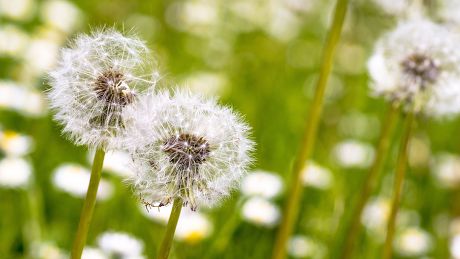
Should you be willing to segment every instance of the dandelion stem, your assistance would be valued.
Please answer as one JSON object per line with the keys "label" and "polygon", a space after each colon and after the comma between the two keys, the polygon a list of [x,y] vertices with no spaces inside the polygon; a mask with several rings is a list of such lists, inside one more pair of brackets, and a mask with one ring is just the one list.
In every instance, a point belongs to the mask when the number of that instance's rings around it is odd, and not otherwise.
{"label": "dandelion stem", "polygon": [[408,148],[408,144],[412,129],[414,121],[414,112],[409,112],[406,117],[404,130],[403,135],[401,139],[400,145],[395,172],[395,177],[393,189],[393,195],[391,209],[389,218],[387,226],[387,230],[386,237],[383,254],[383,259],[388,259],[392,257],[392,249],[393,239],[395,231],[395,226],[396,218],[398,210],[401,200],[401,194],[403,186],[403,182],[407,165]]}
{"label": "dandelion stem", "polygon": [[285,258],[286,248],[286,244],[295,224],[297,219],[302,191],[301,176],[301,172],[306,160],[308,159],[313,149],[321,114],[324,95],[330,73],[332,69],[334,56],[337,45],[339,41],[348,4],[348,0],[337,0],[334,12],[334,16],[331,28],[329,30],[323,51],[323,57],[319,77],[316,86],[315,93],[309,113],[306,122],[306,128],[303,137],[301,146],[293,168],[293,177],[291,181],[290,192],[286,200],[282,222],[277,235],[272,257],[274,259],[280,259]]}
{"label": "dandelion stem", "polygon": [[162,241],[157,259],[167,259],[169,255],[173,240],[174,235],[179,218],[183,204],[183,202],[181,198],[176,198],[174,201],[172,209],[169,220],[167,226],[165,236],[164,236]]}
{"label": "dandelion stem", "polygon": [[344,245],[342,249],[341,258],[346,259],[352,258],[353,250],[360,231],[360,222],[362,211],[372,192],[375,187],[377,178],[386,158],[390,144],[393,129],[396,123],[399,112],[399,110],[395,105],[390,104],[384,120],[382,126],[380,137],[377,146],[377,151],[376,156],[371,167],[359,194],[358,200],[355,208],[353,212],[350,224],[347,230]]}
{"label": "dandelion stem", "polygon": [[91,174],[91,176],[86,196],[81,214],[77,232],[76,236],[71,253],[71,259],[80,259],[82,254],[83,248],[85,244],[94,209],[96,201],[96,197],[101,176],[102,167],[104,160],[105,152],[101,149],[97,149],[94,158]]}

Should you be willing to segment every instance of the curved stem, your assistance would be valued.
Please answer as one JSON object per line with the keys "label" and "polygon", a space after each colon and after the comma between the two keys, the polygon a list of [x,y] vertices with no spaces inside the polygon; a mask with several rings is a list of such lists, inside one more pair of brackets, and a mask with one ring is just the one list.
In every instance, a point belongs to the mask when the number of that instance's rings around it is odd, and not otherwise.
{"label": "curved stem", "polygon": [[274,259],[280,259],[285,258],[286,248],[286,244],[289,237],[297,220],[302,189],[301,173],[306,161],[309,157],[313,149],[321,114],[324,95],[329,76],[331,72],[333,64],[333,60],[336,48],[339,41],[347,8],[348,0],[337,0],[334,12],[334,16],[331,28],[328,33],[327,39],[323,51],[323,57],[318,81],[316,86],[315,93],[310,111],[306,121],[306,127],[301,144],[300,150],[293,168],[293,177],[290,188],[290,192],[287,198],[282,221],[277,235],[272,257]]}
{"label": "curved stem", "polygon": [[157,259],[167,259],[169,255],[173,240],[174,235],[179,218],[183,204],[182,199],[178,198],[177,197],[174,201],[172,209],[167,226],[165,236],[164,236],[162,241]]}
{"label": "curved stem", "polygon": [[85,245],[87,236],[93,213],[95,205],[98,188],[101,176],[103,161],[104,163],[105,152],[101,149],[97,149],[94,158],[91,174],[91,176],[86,196],[81,214],[77,232],[76,236],[71,253],[71,259],[80,259],[82,254],[83,249]]}
{"label": "curved stem", "polygon": [[401,194],[403,186],[403,182],[407,165],[407,158],[408,154],[407,149],[414,121],[414,115],[411,111],[410,113],[408,113],[406,118],[404,132],[400,143],[400,147],[398,155],[395,174],[395,178],[393,188],[393,194],[391,210],[387,226],[387,230],[385,243],[383,255],[383,259],[388,259],[392,257],[392,247],[395,230],[396,217],[401,200]]}
{"label": "curved stem", "polygon": [[362,212],[373,190],[375,189],[376,181],[381,170],[387,155],[393,130],[396,123],[399,110],[394,105],[390,104],[385,118],[383,122],[381,132],[377,146],[376,156],[371,167],[360,192],[356,206],[353,212],[351,222],[347,230],[344,245],[342,249],[341,258],[344,259],[348,259],[352,258],[353,250],[358,236],[360,232],[360,221]]}

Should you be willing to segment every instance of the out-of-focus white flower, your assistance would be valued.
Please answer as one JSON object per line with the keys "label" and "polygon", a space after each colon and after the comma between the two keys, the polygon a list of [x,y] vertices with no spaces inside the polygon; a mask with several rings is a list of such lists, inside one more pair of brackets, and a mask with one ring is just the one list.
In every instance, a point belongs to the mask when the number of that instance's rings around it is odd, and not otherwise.
{"label": "out-of-focus white flower", "polygon": [[193,244],[199,242],[211,235],[213,229],[212,224],[208,218],[203,214],[198,212],[194,212],[187,209],[180,217],[176,230],[175,235],[175,239],[189,243]]}
{"label": "out-of-focus white flower", "polygon": [[0,16],[4,16],[7,17],[11,19],[23,21],[30,19],[32,17],[35,7],[35,2],[32,0],[13,0],[15,1],[7,0],[0,0]]}
{"label": "out-of-focus white flower", "polygon": [[[81,198],[85,197],[89,183],[91,174],[89,170],[81,166],[72,164],[63,164],[56,169],[53,174],[53,184],[58,188],[65,192],[66,192],[73,196]],[[96,198],[100,200],[105,200],[111,197],[113,190],[113,186],[107,181],[102,178],[99,184]]]}
{"label": "out-of-focus white flower", "polygon": [[407,13],[408,9],[410,6],[410,0],[373,0],[374,3],[379,7],[386,13],[397,16],[402,16]]}
{"label": "out-of-focus white flower", "polygon": [[302,180],[304,185],[311,186],[320,189],[324,190],[330,188],[331,184],[332,184],[333,178],[332,174],[329,169],[323,167],[316,163],[312,161],[308,161],[305,165],[302,172]]}
{"label": "out-of-focus white flower", "polygon": [[[212,224],[208,218],[202,213],[196,211],[192,211],[188,209],[183,209],[179,218],[178,224],[176,228],[175,239],[190,243],[194,243],[198,242],[207,237],[211,234],[213,229]],[[140,207],[141,210],[144,215],[158,223],[166,225],[168,221],[172,208],[171,203],[160,208],[154,208],[146,209],[144,206]]]}
{"label": "out-of-focus white flower", "polygon": [[203,94],[207,96],[214,96],[220,94],[224,91],[227,84],[227,78],[223,74],[208,72],[196,72],[186,77],[183,81],[185,86],[193,92]]}
{"label": "out-of-focus white flower", "polygon": [[[375,197],[370,200],[366,205],[361,216],[361,222],[369,232],[370,235],[379,242],[383,242],[385,238],[386,229],[391,207],[391,203],[390,199],[382,197]],[[403,209],[400,209],[396,221],[396,229],[402,229],[406,228],[411,225],[418,224],[420,215],[417,212]]]}
{"label": "out-of-focus white flower", "polygon": [[32,174],[32,167],[29,162],[21,158],[11,158],[7,157],[0,161],[0,186],[7,188],[20,188],[24,187],[28,184]]}
{"label": "out-of-focus white flower", "polygon": [[24,115],[33,117],[42,116],[46,113],[46,103],[43,94],[39,92],[20,86],[13,82],[9,81],[0,81],[0,108],[11,109],[19,112]]}
{"label": "out-of-focus white flower", "polygon": [[68,255],[61,249],[52,243],[50,242],[44,242],[39,244],[38,245],[37,254],[37,258],[42,259],[64,259],[68,258]]}
{"label": "out-of-focus white flower", "polygon": [[341,142],[336,145],[334,149],[334,153],[335,157],[340,165],[347,168],[349,167],[364,168],[368,167],[372,163],[374,156],[374,150],[372,145],[359,141],[349,139],[351,140],[346,140]]}
{"label": "out-of-focus white flower", "polygon": [[12,131],[5,131],[0,133],[0,149],[4,151],[8,156],[22,156],[28,154],[31,150],[33,145],[33,141],[31,137]]}
{"label": "out-of-focus white flower", "polygon": [[180,30],[199,36],[208,37],[216,31],[219,17],[218,8],[218,4],[214,1],[206,1],[198,0],[200,1],[177,2],[170,5],[167,10],[166,15],[167,20],[171,25]]}
{"label": "out-of-focus white flower", "polygon": [[439,5],[439,9],[437,12],[440,17],[445,21],[456,25],[460,25],[460,15],[459,17],[460,9],[460,2],[457,0],[443,0],[437,2]]}
{"label": "out-of-focus white flower", "polygon": [[265,199],[258,197],[254,197],[249,199],[243,204],[242,211],[242,216],[244,220],[260,226],[271,227],[275,226],[278,222],[280,217],[280,210],[276,205],[269,201]]}
{"label": "out-of-focus white flower", "polygon": [[425,254],[431,249],[432,243],[432,239],[429,233],[417,227],[412,227],[405,229],[398,234],[395,239],[395,251],[401,255],[406,256],[420,256]]}
{"label": "out-of-focus white flower", "polygon": [[460,184],[460,157],[456,155],[452,154],[445,153],[437,156],[432,165],[432,172],[434,176],[442,187],[449,188],[454,188]]}
{"label": "out-of-focus white flower", "polygon": [[[120,177],[125,178],[132,177],[135,173],[130,169],[129,165],[131,161],[131,157],[127,152],[119,150],[111,150],[106,153],[104,159],[103,169]],[[89,162],[92,162],[95,152],[93,151],[89,152],[87,158]]]}
{"label": "out-of-focus white flower", "polygon": [[460,51],[457,46],[458,36],[443,26],[427,20],[418,19],[400,23],[395,29],[387,34],[378,42],[373,55],[370,59],[368,65],[369,72],[373,82],[371,86],[373,92],[378,96],[382,96],[394,104],[401,104],[407,109],[433,116],[443,116],[452,115],[460,112],[460,88],[456,86],[460,83]]}
{"label": "out-of-focus white flower", "polygon": [[309,237],[300,235],[297,235],[290,238],[288,245],[288,254],[295,258],[324,258],[325,252],[323,245]]}
{"label": "out-of-focus white flower", "polygon": [[144,247],[144,243],[140,240],[127,233],[109,231],[101,234],[98,238],[98,246],[107,254],[117,258],[127,258],[138,257],[142,255]]}
{"label": "out-of-focus white flower", "polygon": [[291,10],[287,7],[284,1],[276,1],[267,1],[270,3],[269,8],[269,16],[266,17],[267,26],[263,26],[262,28],[266,28],[268,34],[274,38],[282,42],[287,42],[295,38],[298,34],[300,30],[301,21],[297,14]]}
{"label": "out-of-focus white flower", "polygon": [[458,234],[456,235],[454,235],[450,242],[450,251],[452,258],[457,259],[459,259],[460,257],[460,235]]}
{"label": "out-of-focus white flower", "polygon": [[281,177],[275,173],[259,170],[257,170],[247,175],[243,178],[241,186],[241,190],[244,195],[251,196],[258,196],[269,199],[275,197],[281,193],[283,187],[283,183]]}
{"label": "out-of-focus white flower", "polygon": [[83,250],[82,254],[81,259],[109,259],[110,257],[104,253],[101,249],[92,247],[85,247]]}
{"label": "out-of-focus white flower", "polygon": [[122,111],[136,102],[138,92],[154,85],[152,73],[147,72],[151,69],[148,64],[149,51],[144,43],[136,37],[127,37],[113,29],[97,30],[90,35],[80,35],[74,40],[69,48],[63,49],[56,69],[50,73],[50,80],[51,88],[48,96],[51,102],[51,106],[56,112],[55,119],[64,125],[63,132],[69,136],[76,144],[109,149],[115,146],[114,137],[120,135],[125,128],[127,119],[122,115]]}
{"label": "out-of-focus white flower", "polygon": [[57,59],[60,46],[56,41],[50,39],[39,37],[33,37],[28,44],[28,48],[24,54],[24,61],[28,67],[29,71],[35,75],[40,75],[46,71],[47,71],[55,66]]}
{"label": "out-of-focus white flower", "polygon": [[26,48],[29,42],[29,37],[26,32],[19,28],[13,25],[3,25],[0,29],[0,55],[7,55],[16,58],[20,57]]}
{"label": "out-of-focus white flower", "polygon": [[123,138],[133,159],[133,166],[137,175],[131,179],[136,193],[141,197],[144,203],[152,205],[156,204],[160,206],[168,204],[177,197],[181,198],[184,203],[194,209],[200,206],[210,207],[229,195],[231,190],[238,186],[238,182],[246,172],[248,166],[251,160],[250,153],[254,143],[248,139],[249,127],[239,116],[229,108],[220,106],[213,100],[206,100],[200,96],[178,91],[173,96],[166,92],[162,92],[155,95],[148,95],[140,98],[138,105],[128,109],[126,117],[136,118],[134,122],[129,124],[126,132],[130,132]]}
{"label": "out-of-focus white flower", "polygon": [[68,1],[60,0],[53,0],[49,1],[46,1],[41,8],[41,18],[48,24],[66,33],[71,33],[74,29],[80,25],[83,18],[81,11],[72,3]]}
{"label": "out-of-focus white flower", "polygon": [[364,209],[361,217],[361,221],[364,226],[369,230],[373,232],[383,233],[386,228],[387,220],[388,220],[391,206],[389,199],[379,198],[374,198],[367,204]]}

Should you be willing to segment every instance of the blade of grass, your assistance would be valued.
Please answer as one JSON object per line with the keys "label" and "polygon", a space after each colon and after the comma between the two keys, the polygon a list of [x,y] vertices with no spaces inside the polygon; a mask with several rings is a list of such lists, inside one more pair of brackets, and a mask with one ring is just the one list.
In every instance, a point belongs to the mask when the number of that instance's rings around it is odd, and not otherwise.
{"label": "blade of grass", "polygon": [[80,259],[82,254],[83,249],[85,245],[89,228],[91,222],[96,200],[97,193],[100,180],[105,153],[102,149],[97,149],[94,158],[91,174],[91,176],[86,196],[81,214],[77,232],[71,253],[71,259]]}
{"label": "blade of grass", "polygon": [[386,237],[383,254],[383,259],[388,259],[392,257],[393,240],[395,229],[396,218],[400,204],[401,200],[401,194],[403,187],[404,178],[407,166],[408,148],[408,144],[411,134],[414,122],[414,114],[411,112],[407,114],[405,121],[405,126],[403,135],[401,139],[399,152],[398,155],[395,174],[395,178],[393,188],[393,195],[391,209],[389,218],[387,226],[387,230]]}
{"label": "blade of grass", "polygon": [[386,158],[390,144],[392,133],[398,117],[399,109],[390,103],[383,122],[381,132],[377,146],[376,156],[371,167],[360,192],[358,193],[359,197],[352,215],[352,219],[348,228],[346,231],[346,235],[344,245],[342,248],[341,259],[348,259],[352,258],[354,247],[360,232],[361,220],[361,216],[363,209],[376,185],[376,181]]}
{"label": "blade of grass", "polygon": [[325,92],[329,76],[332,70],[334,57],[337,45],[339,41],[347,9],[348,0],[338,0],[335,7],[332,25],[328,33],[327,39],[323,51],[323,58],[318,81],[316,85],[315,92],[311,108],[306,121],[306,128],[302,140],[300,149],[293,168],[293,176],[289,189],[290,191],[285,204],[282,222],[277,234],[272,256],[273,259],[280,259],[285,258],[287,241],[292,231],[297,220],[302,190],[301,172],[305,162],[310,156],[314,147],[316,136],[321,115]]}

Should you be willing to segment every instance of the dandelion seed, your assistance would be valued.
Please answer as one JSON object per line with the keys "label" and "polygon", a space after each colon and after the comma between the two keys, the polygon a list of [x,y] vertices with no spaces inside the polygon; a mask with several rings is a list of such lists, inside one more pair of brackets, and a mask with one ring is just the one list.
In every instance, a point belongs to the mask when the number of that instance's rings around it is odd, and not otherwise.
{"label": "dandelion seed", "polygon": [[135,37],[127,37],[112,29],[95,31],[90,35],[79,35],[69,48],[63,50],[57,68],[50,74],[51,88],[48,95],[51,102],[51,106],[56,112],[55,119],[65,126],[63,130],[76,144],[107,148],[112,144],[113,137],[119,135],[125,126],[125,119],[122,115],[123,109],[133,104],[139,92],[154,84],[154,78],[147,73],[148,63],[145,59],[149,55],[148,50],[144,43]]}
{"label": "dandelion seed", "polygon": [[241,118],[228,108],[218,106],[213,100],[206,100],[201,97],[183,92],[176,92],[172,97],[169,93],[163,92],[156,95],[149,95],[141,99],[137,107],[127,109],[128,117],[135,117],[128,134],[125,138],[133,160],[133,166],[136,176],[131,179],[136,192],[148,206],[161,206],[171,203],[175,198],[179,198],[193,210],[200,206],[210,207],[229,194],[232,189],[237,187],[237,183],[244,174],[251,159],[248,153],[252,150],[253,143],[248,139],[249,126],[242,122]]}
{"label": "dandelion seed", "polygon": [[369,61],[369,72],[373,81],[372,90],[376,95],[385,97],[389,101],[397,105],[402,104],[406,110],[411,110],[433,116],[451,115],[460,112],[460,89],[458,85],[460,81],[460,51],[457,46],[458,39],[456,35],[444,27],[427,20],[418,19],[404,22],[398,25],[396,29],[384,36],[377,45],[375,52]]}

